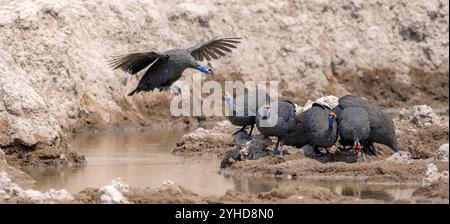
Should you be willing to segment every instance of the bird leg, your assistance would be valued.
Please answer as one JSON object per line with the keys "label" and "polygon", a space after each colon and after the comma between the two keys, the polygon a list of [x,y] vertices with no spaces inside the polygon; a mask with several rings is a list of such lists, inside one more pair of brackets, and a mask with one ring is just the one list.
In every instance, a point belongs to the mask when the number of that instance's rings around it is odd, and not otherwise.
{"label": "bird leg", "polygon": [[364,162],[367,162],[367,160],[364,152],[363,151],[362,149],[361,151],[360,154],[361,152],[361,157]]}
{"label": "bird leg", "polygon": [[367,153],[372,156],[377,156],[377,154],[368,147],[363,145],[362,147],[362,151],[367,154]]}
{"label": "bird leg", "polygon": [[369,144],[371,145],[363,145],[363,149],[364,151],[368,151],[371,155],[376,156],[378,156],[378,154],[376,150],[374,149],[373,145]]}
{"label": "bird leg", "polygon": [[255,125],[254,122],[251,126],[251,127],[250,131],[248,135],[249,135],[249,138],[251,138],[251,135]]}
{"label": "bird leg", "polygon": [[374,146],[372,142],[369,144],[369,148],[376,156],[381,155],[382,155],[382,153],[377,151]]}
{"label": "bird leg", "polygon": [[243,126],[242,128],[232,134],[232,136],[233,136],[241,132],[244,132],[247,126]]}
{"label": "bird leg", "polygon": [[279,137],[277,142],[275,150],[274,150],[275,152],[279,151],[279,154],[276,156],[280,157],[283,157],[282,144],[283,146],[284,139],[281,137]]}

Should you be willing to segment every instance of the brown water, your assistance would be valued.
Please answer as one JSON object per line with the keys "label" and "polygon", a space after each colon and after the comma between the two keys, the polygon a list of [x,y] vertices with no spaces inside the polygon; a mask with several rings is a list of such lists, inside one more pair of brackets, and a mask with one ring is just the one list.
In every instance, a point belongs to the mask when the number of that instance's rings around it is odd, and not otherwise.
{"label": "brown water", "polygon": [[247,193],[266,192],[278,187],[294,184],[305,185],[313,188],[319,186],[326,187],[339,194],[358,197],[379,199],[388,202],[398,199],[411,197],[414,187],[392,185],[356,183],[352,181],[320,180],[291,180],[271,178],[241,177],[235,177],[219,174],[220,159],[215,156],[191,157],[184,157],[172,154],[170,150],[186,131],[181,129],[150,129],[138,131],[114,131],[99,133],[88,132],[79,134],[70,140],[70,144],[84,154],[87,160],[87,164],[77,168],[50,168],[29,170],[28,173],[37,181],[34,187],[39,190],[58,189],[65,189],[72,193],[76,193],[88,187],[101,187],[116,178],[121,177],[124,182],[132,186],[158,188],[165,180],[170,180],[190,189],[201,195],[223,195],[228,189]]}
{"label": "brown water", "polygon": [[211,156],[188,158],[173,155],[170,150],[186,131],[180,129],[151,129],[147,130],[122,132],[114,131],[93,134],[89,132],[80,134],[69,141],[71,145],[85,155],[88,164],[78,168],[50,168],[34,170],[28,172],[37,182],[35,188],[45,190],[50,188],[59,189],[63,188],[71,192],[77,192],[87,187],[98,187],[103,186],[113,179],[121,177],[124,182],[132,186],[157,188],[166,180],[174,181],[190,189],[203,194],[212,194],[223,193],[227,190],[233,188],[233,181],[224,177],[218,173],[220,161],[217,157]]}

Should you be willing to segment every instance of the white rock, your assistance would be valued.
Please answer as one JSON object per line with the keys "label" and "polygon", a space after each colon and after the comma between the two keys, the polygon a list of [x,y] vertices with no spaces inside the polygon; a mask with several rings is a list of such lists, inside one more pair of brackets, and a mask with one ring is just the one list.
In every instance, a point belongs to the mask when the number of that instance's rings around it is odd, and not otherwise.
{"label": "white rock", "polygon": [[41,109],[44,108],[45,104],[41,96],[35,92],[35,90],[25,82],[18,77],[13,77],[5,75],[6,76],[0,76],[0,84],[8,84],[2,86],[3,94],[3,100],[5,108],[9,113],[16,115],[22,115],[26,113],[32,112],[36,112]]}
{"label": "white rock", "polygon": [[431,163],[427,165],[427,168],[425,176],[422,181],[422,185],[423,187],[427,187],[436,182],[440,180],[448,181],[449,176],[448,175],[448,171],[446,171],[439,173],[436,165],[432,163]]}
{"label": "white rock", "polygon": [[335,96],[331,95],[323,97],[322,97],[316,100],[315,103],[319,103],[323,105],[330,107],[328,108],[333,108],[337,106],[339,98]]}
{"label": "white rock", "polygon": [[307,110],[312,107],[313,102],[314,103],[318,103],[327,106],[332,109],[333,108],[338,105],[338,97],[331,95],[323,97],[322,97],[314,101],[308,100],[306,104],[302,107],[296,107],[296,114],[302,113],[302,112]]}
{"label": "white rock", "polygon": [[387,161],[402,162],[407,161],[411,161],[413,159],[411,153],[404,151],[400,151],[396,153],[395,153],[386,159]]}
{"label": "white rock", "polygon": [[106,204],[122,204],[129,203],[127,199],[122,193],[123,192],[128,192],[129,190],[129,186],[122,182],[121,178],[116,178],[106,185],[100,188],[100,197],[101,203]]}
{"label": "white rock", "polygon": [[304,155],[308,157],[314,156],[315,152],[314,151],[314,147],[310,145],[306,145],[302,147]]}
{"label": "white rock", "polygon": [[177,183],[170,180],[164,180],[162,184],[158,189],[158,191],[170,191],[178,193],[183,193],[183,191]]}
{"label": "white rock", "polygon": [[6,195],[10,197],[17,197],[33,201],[38,203],[49,202],[54,202],[68,200],[73,200],[72,195],[64,189],[58,190],[51,189],[47,192],[42,192],[30,189],[25,190],[16,184],[11,182],[10,178],[8,176],[5,172],[0,172],[0,194]]}
{"label": "white rock", "polygon": [[434,159],[437,160],[448,162],[449,160],[449,144],[447,143],[442,145],[441,145],[437,151],[436,151]]}
{"label": "white rock", "polygon": [[232,126],[231,122],[229,120],[226,120],[219,122],[215,125],[214,129],[218,130],[222,130],[228,128]]}
{"label": "white rock", "polygon": [[399,116],[400,120],[403,120],[411,123],[418,127],[440,124],[438,116],[434,113],[431,107],[427,105],[416,105],[409,109],[404,108],[399,112]]}
{"label": "white rock", "polygon": [[101,188],[100,187],[100,192],[101,196],[100,197],[101,203],[106,204],[119,203],[121,204],[126,203],[128,202],[126,198],[124,197],[122,193],[112,186],[105,186]]}
{"label": "white rock", "polygon": [[73,200],[73,198],[71,194],[65,190],[64,189],[60,190],[57,190],[51,189],[47,192],[42,192],[30,189],[28,190],[19,191],[18,196],[26,199],[41,203],[43,202],[50,201],[72,200]]}

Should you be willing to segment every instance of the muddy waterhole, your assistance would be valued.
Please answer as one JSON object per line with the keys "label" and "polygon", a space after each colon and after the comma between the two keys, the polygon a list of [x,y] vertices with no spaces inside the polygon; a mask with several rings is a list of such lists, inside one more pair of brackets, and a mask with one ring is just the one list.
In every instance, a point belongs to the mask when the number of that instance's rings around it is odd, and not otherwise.
{"label": "muddy waterhole", "polygon": [[201,195],[222,195],[228,190],[232,190],[247,193],[267,192],[275,188],[280,188],[288,184],[298,184],[313,188],[319,186],[326,187],[339,194],[353,197],[379,199],[387,202],[410,197],[417,186],[405,185],[395,185],[387,183],[372,184],[363,182],[333,179],[327,180],[291,180],[268,177],[253,177],[249,175],[242,177],[235,177],[221,173],[219,168],[220,158],[214,155],[198,157],[188,157],[171,154],[170,150],[187,130],[179,129],[145,129],[147,130],[119,131],[118,130],[98,133],[88,132],[79,133],[70,140],[70,144],[85,155],[87,163],[81,167],[65,168],[47,168],[35,169],[26,171],[37,181],[33,187],[38,190],[65,189],[74,194],[88,187],[101,187],[116,178],[121,177],[123,181],[131,186],[157,188],[161,186],[163,182],[169,180],[177,183]]}

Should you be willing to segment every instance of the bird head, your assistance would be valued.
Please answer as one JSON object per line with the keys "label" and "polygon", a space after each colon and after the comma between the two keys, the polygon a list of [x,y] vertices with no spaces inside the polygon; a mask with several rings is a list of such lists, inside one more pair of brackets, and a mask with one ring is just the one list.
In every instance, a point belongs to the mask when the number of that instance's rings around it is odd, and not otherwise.
{"label": "bird head", "polygon": [[358,139],[356,140],[355,140],[353,148],[356,155],[358,155],[361,151],[362,148],[360,143]]}
{"label": "bird head", "polygon": [[213,75],[213,73],[212,69],[202,65],[200,65],[195,68],[200,71],[209,75]]}
{"label": "bird head", "polygon": [[270,114],[270,112],[271,106],[269,102],[268,102],[263,106],[262,115],[263,116],[261,116],[263,120],[267,120],[269,118]]}
{"label": "bird head", "polygon": [[226,94],[221,98],[230,106],[233,104],[233,100],[231,96]]}

